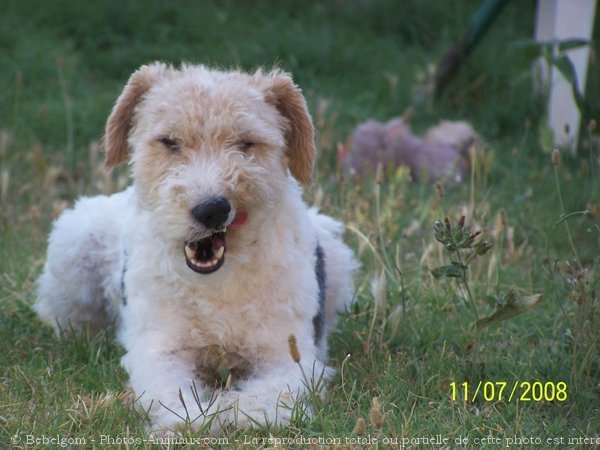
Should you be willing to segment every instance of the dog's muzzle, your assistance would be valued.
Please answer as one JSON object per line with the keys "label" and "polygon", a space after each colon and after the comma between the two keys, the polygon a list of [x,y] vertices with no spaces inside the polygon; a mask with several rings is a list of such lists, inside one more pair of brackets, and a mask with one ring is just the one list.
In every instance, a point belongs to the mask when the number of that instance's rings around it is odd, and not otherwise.
{"label": "dog's muzzle", "polygon": [[241,209],[235,212],[233,220],[229,221],[229,217],[232,209],[231,205],[227,199],[223,197],[218,197],[210,199],[195,206],[191,211],[191,213],[195,220],[204,226],[206,230],[210,230],[213,232],[210,236],[185,242],[184,250],[187,264],[189,268],[198,273],[205,274],[209,274],[218,270],[225,262],[227,226],[242,226],[246,221],[248,216],[246,211]]}

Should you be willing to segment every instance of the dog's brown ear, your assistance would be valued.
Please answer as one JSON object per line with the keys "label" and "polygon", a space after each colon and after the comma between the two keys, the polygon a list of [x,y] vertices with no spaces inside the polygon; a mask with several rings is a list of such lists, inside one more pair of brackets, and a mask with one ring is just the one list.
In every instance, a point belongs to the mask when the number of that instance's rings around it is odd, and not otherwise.
{"label": "dog's brown ear", "polygon": [[278,71],[272,72],[265,91],[266,99],[275,106],[281,115],[287,119],[288,125],[286,136],[288,166],[291,173],[298,181],[305,185],[309,185],[312,177],[312,171],[315,154],[314,130],[311,118],[302,92],[293,82],[290,76]]}
{"label": "dog's brown ear", "polygon": [[104,146],[106,153],[105,167],[110,170],[128,159],[128,136],[132,125],[135,108],[145,94],[157,79],[163,75],[169,68],[163,63],[154,63],[149,65],[144,65],[131,75],[123,91],[117,100],[107,121],[104,139]]}

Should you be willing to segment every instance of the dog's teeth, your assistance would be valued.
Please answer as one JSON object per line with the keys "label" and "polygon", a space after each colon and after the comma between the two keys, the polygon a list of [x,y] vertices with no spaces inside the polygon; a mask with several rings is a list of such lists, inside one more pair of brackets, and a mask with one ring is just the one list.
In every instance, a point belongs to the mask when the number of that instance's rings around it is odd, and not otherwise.
{"label": "dog's teeth", "polygon": [[207,268],[211,268],[217,265],[219,261],[219,260],[214,259],[216,260],[213,260],[205,262],[197,261],[193,261],[193,264],[197,267],[205,269]]}
{"label": "dog's teeth", "polygon": [[218,247],[217,249],[212,251],[212,256],[211,260],[197,259],[198,251],[193,244],[185,243],[184,249],[186,258],[189,264],[202,271],[207,271],[204,273],[209,273],[216,269],[222,262],[225,251],[225,246],[217,243]]}

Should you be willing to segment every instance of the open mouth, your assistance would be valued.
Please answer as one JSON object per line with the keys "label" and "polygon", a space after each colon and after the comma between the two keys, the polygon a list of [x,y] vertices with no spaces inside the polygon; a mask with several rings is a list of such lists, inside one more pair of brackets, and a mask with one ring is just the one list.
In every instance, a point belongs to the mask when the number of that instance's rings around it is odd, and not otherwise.
{"label": "open mouth", "polygon": [[[206,238],[189,241],[185,242],[184,250],[185,254],[186,262],[189,268],[198,273],[203,274],[209,274],[218,270],[224,264],[226,249],[226,239],[227,229],[222,231],[218,231]],[[233,221],[227,226],[233,228],[241,228],[246,222],[249,214],[244,210],[238,210],[235,215]]]}
{"label": "open mouth", "polygon": [[225,232],[217,232],[207,238],[191,241],[185,243],[185,254],[188,267],[197,272],[203,274],[208,274],[214,272],[220,268],[224,261],[226,247],[225,244]]}

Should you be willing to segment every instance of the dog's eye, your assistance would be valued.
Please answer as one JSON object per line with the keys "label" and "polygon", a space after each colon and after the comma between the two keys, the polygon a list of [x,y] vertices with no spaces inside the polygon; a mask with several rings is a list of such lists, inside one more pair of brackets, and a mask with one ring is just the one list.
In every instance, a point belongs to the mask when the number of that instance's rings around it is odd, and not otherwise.
{"label": "dog's eye", "polygon": [[237,144],[237,149],[242,152],[245,153],[247,153],[254,147],[255,143],[250,141],[245,141]]}
{"label": "dog's eye", "polygon": [[170,150],[174,152],[176,152],[180,150],[180,146],[178,141],[174,139],[172,139],[168,137],[162,137],[158,139],[158,141]]}

